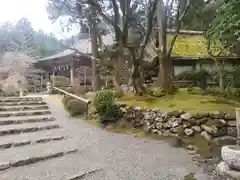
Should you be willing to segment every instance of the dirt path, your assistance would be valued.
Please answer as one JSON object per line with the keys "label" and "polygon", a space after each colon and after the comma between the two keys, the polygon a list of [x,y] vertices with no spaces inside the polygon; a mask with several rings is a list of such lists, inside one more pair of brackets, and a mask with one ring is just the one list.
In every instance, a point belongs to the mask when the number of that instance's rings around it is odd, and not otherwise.
{"label": "dirt path", "polygon": [[[135,138],[131,135],[117,134],[105,131],[87,124],[80,120],[69,117],[69,116],[63,108],[59,99],[54,96],[45,96],[43,97],[49,106],[50,110],[60,126],[64,128],[64,135],[68,136],[72,143],[77,147],[79,151],[75,153],[25,166],[10,169],[0,173],[0,180],[63,180],[72,179],[107,180],[183,180],[185,175],[192,173],[196,173],[195,177],[199,180],[207,180],[210,178],[200,170],[201,169],[192,162],[191,158],[184,149],[171,147],[168,143],[161,141],[146,141]],[[82,175],[88,172],[90,172],[84,176]]]}

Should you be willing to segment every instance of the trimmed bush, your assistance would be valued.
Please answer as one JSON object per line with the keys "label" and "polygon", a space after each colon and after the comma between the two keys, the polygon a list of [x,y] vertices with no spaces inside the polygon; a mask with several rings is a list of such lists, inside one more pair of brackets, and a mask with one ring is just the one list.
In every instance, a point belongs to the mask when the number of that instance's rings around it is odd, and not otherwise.
{"label": "trimmed bush", "polygon": [[95,106],[97,113],[99,113],[100,117],[101,117],[100,119],[101,123],[115,122],[118,119],[117,116],[118,107],[115,105],[114,104],[114,95],[112,91],[110,90],[101,90],[97,92],[95,97],[93,101],[93,105]]}
{"label": "trimmed bush", "polygon": [[67,101],[65,106],[68,111],[69,112],[71,116],[75,116],[82,115],[85,113],[86,113],[87,107],[86,103],[83,102],[76,99],[71,99]]}
{"label": "trimmed bush", "polygon": [[63,76],[55,76],[54,79],[53,78],[56,87],[66,87],[70,85],[70,80],[67,78]]}

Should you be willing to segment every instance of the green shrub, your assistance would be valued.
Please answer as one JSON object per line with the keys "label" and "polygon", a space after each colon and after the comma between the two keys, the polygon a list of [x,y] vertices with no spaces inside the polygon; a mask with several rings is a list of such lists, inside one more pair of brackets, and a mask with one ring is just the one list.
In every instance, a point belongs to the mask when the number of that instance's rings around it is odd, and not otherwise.
{"label": "green shrub", "polygon": [[101,90],[97,92],[94,98],[93,103],[97,111],[100,115],[104,115],[104,114],[108,113],[108,112],[114,104],[114,95],[112,91],[110,90]]}
{"label": "green shrub", "polygon": [[53,77],[54,79],[53,78],[56,87],[66,87],[70,85],[70,83],[69,79],[63,76],[57,76]]}
{"label": "green shrub", "polygon": [[101,90],[96,93],[96,94],[93,101],[93,105],[95,106],[97,112],[100,116],[102,118],[100,119],[102,123],[111,122],[113,122],[117,120],[117,112],[118,108],[115,104],[114,106],[114,95],[112,91],[110,90]]}
{"label": "green shrub", "polygon": [[66,106],[65,106],[68,111],[69,112],[71,116],[75,116],[82,115],[85,113],[86,113],[87,107],[86,103],[83,102],[76,99],[71,99],[66,102]]}

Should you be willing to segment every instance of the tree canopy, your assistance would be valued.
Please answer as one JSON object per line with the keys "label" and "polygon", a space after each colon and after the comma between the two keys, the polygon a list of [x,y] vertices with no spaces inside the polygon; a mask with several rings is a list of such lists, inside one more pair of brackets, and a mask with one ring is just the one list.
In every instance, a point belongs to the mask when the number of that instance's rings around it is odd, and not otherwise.
{"label": "tree canopy", "polygon": [[28,19],[24,18],[21,18],[15,25],[9,22],[4,23],[0,25],[0,47],[1,51],[5,51],[5,52],[9,51],[14,52],[21,52],[27,55],[29,55],[33,57],[43,57],[51,55],[61,50],[62,49],[60,44],[57,38],[53,35],[45,34],[42,30],[36,31],[32,28],[31,24]]}

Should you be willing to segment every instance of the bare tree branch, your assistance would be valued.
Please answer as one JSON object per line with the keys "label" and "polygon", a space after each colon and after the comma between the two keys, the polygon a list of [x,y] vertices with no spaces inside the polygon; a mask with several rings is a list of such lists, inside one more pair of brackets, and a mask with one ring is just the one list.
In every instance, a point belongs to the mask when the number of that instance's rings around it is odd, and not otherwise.
{"label": "bare tree branch", "polygon": [[187,0],[186,5],[185,4],[184,9],[181,15],[180,14],[181,3],[179,2],[177,9],[176,22],[176,23],[175,36],[174,34],[172,41],[171,39],[170,47],[168,52],[168,56],[170,56],[172,52],[174,44],[176,40],[180,30],[182,21],[188,10],[190,6],[190,0]]}

